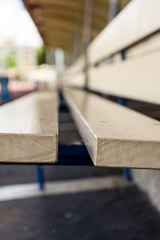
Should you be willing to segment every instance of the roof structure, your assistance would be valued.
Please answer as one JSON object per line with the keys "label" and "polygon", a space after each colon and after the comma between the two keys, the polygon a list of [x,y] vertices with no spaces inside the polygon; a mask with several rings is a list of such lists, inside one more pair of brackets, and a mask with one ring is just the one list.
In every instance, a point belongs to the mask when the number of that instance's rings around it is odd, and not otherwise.
{"label": "roof structure", "polygon": [[[50,48],[61,48],[68,51],[76,46],[77,52],[80,52],[83,48],[85,44],[89,44],[103,29],[107,25],[109,17],[108,16],[109,12],[110,0],[23,0],[24,4],[38,29],[41,36],[43,40],[45,45]],[[120,10],[131,0],[119,0],[119,10]],[[89,34],[89,39],[87,43],[86,42],[85,35]]]}

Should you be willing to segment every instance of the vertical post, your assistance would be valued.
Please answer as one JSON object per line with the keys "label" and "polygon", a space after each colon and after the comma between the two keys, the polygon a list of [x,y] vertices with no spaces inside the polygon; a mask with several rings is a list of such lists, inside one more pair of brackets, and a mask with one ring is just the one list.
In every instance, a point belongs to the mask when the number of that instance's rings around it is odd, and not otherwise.
{"label": "vertical post", "polygon": [[39,187],[40,190],[44,190],[44,177],[43,170],[42,166],[38,165],[36,165],[36,168],[37,180]]}
{"label": "vertical post", "polygon": [[109,10],[108,21],[109,22],[110,22],[115,18],[119,11],[119,4],[118,0],[110,0]]}
{"label": "vertical post", "polygon": [[[119,11],[119,3],[118,1],[120,0],[110,0],[109,5],[108,21],[109,24],[114,18],[115,18]],[[108,57],[106,60],[106,64],[110,64],[112,61],[112,57]]]}
{"label": "vertical post", "polygon": [[7,77],[2,77],[0,78],[1,88],[1,98],[2,102],[6,102],[10,100],[10,96],[8,88],[9,78]]}
{"label": "vertical post", "polygon": [[69,49],[69,54],[70,52],[68,59],[68,64],[66,65],[70,66],[74,61],[78,55],[81,55],[82,42],[82,34],[81,34],[83,26],[83,10],[81,6],[82,5],[81,1],[77,1],[76,3],[77,5],[76,12],[76,16],[74,28],[73,40],[71,42]]}
{"label": "vertical post", "polygon": [[75,60],[78,55],[79,49],[80,51],[79,47],[80,49],[80,45],[81,37],[80,39],[82,24],[82,10],[80,10],[81,2],[79,1],[77,1],[77,5],[76,20],[74,32],[73,42],[73,46],[71,56],[71,63]]}
{"label": "vertical post", "polygon": [[94,0],[85,0],[84,16],[83,39],[82,38],[83,46],[84,57],[85,67],[85,87],[87,90],[88,86],[88,61],[87,48],[91,40],[92,24],[93,10]]}

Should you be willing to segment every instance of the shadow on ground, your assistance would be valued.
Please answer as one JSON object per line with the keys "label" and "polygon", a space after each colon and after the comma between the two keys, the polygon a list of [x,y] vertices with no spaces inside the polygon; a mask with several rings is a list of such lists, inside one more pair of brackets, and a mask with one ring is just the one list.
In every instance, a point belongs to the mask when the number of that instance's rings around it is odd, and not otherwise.
{"label": "shadow on ground", "polygon": [[159,223],[160,225],[160,217],[147,201],[142,193],[134,186],[128,187],[103,191],[97,191],[85,193],[64,195],[38,198],[25,200],[20,200],[0,203],[0,224],[1,240],[8,240],[14,239],[18,240],[48,240],[52,239],[57,240],[125,240],[152,240],[150,239],[159,240],[160,232]]}

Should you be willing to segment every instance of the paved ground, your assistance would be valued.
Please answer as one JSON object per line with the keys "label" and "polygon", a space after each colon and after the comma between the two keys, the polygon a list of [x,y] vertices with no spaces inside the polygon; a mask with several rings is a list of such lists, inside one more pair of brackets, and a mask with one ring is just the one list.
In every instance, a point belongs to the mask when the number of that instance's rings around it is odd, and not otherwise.
{"label": "paved ground", "polygon": [[[85,178],[103,176],[107,176],[121,174],[123,170],[117,169],[97,168],[89,166],[86,167],[82,166],[74,167],[76,166],[70,166],[72,167],[66,166],[45,166],[43,168],[44,170],[44,174],[46,181],[60,180],[64,180]],[[29,183],[36,182],[36,170],[34,165],[28,166],[30,165],[0,165],[0,186],[7,185],[26,183]]]}
{"label": "paved ground", "polygon": [[[43,197],[19,200],[0,202],[0,239],[3,240],[48,240],[52,239],[57,240],[111,240],[119,240],[124,239],[141,240],[160,239],[160,215],[154,210],[145,197],[134,185],[127,187],[124,186],[116,188],[82,193],[76,192],[73,194],[64,194],[55,196]],[[121,174],[120,170],[83,167],[53,167],[46,167],[45,171],[48,179],[61,181],[65,179],[67,180],[77,178],[81,179],[93,177],[117,175]],[[2,166],[0,170],[0,182],[5,184],[4,178],[8,181],[7,184],[12,184],[20,182],[30,182],[35,179],[34,166],[27,167],[23,166]]]}

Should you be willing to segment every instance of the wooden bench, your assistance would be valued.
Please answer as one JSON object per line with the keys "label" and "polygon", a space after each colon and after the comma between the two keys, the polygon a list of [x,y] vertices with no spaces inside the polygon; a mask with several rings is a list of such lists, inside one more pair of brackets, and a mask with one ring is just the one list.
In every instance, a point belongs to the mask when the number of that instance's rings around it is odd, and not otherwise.
{"label": "wooden bench", "polygon": [[57,160],[58,142],[58,98],[56,90],[46,90],[44,91],[31,93],[21,98],[4,105],[0,107],[0,162],[33,163],[53,163]]}
{"label": "wooden bench", "polygon": [[[73,89],[64,87],[63,92],[79,131],[94,163],[97,167],[98,166],[141,168],[147,168],[160,169],[159,153],[160,139],[160,126],[158,121],[126,108],[90,92],[98,92],[105,95],[109,95],[120,98],[126,98],[143,101],[156,104],[160,104],[159,83],[160,72],[159,68],[160,48],[160,26],[159,22],[160,0],[134,0],[110,23],[88,47],[85,56],[81,56],[77,63],[64,73],[64,85],[79,87],[83,89],[87,87],[89,91]],[[57,160],[58,132],[58,99],[56,90],[48,91],[33,93],[0,108],[0,162],[26,162],[41,163],[54,162]]]}
{"label": "wooden bench", "polygon": [[[65,78],[68,86],[81,87],[88,87],[88,91],[93,91],[108,95],[138,100],[156,104],[160,104],[160,93],[159,89],[160,83],[160,70],[159,66],[160,52],[160,25],[159,21],[160,1],[156,0],[154,1],[146,0],[136,1],[130,3],[100,34],[89,46],[87,51],[88,59],[88,65],[74,74],[74,78]],[[64,88],[64,94],[65,98],[70,108],[80,133],[85,143],[95,165],[100,166],[160,169],[160,122],[153,119],[109,101],[83,90],[79,90],[68,88]],[[85,81],[85,73],[84,69],[87,69],[89,79],[87,83]],[[78,65],[73,68],[78,70]]]}

